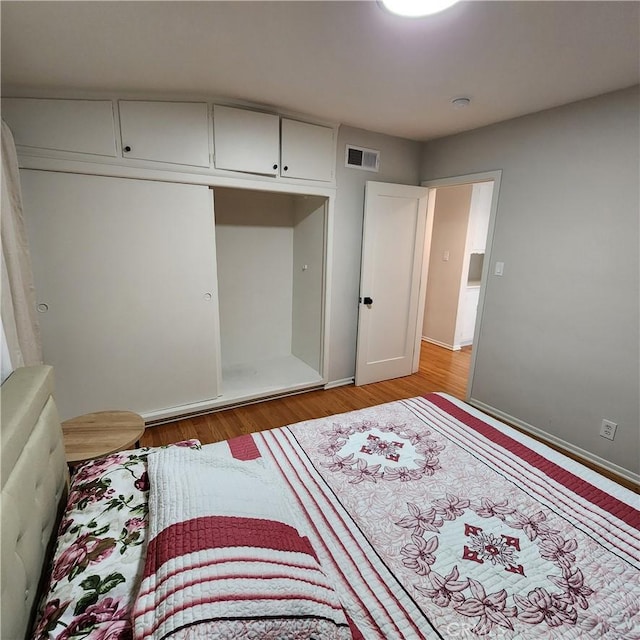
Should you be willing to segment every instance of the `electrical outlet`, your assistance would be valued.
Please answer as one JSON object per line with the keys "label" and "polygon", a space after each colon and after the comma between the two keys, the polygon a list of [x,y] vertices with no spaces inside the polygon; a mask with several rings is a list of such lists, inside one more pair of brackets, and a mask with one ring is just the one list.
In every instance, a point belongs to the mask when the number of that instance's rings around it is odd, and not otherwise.
{"label": "electrical outlet", "polygon": [[604,419],[602,421],[600,432],[600,436],[610,440],[614,440],[616,431],[618,425],[611,421]]}

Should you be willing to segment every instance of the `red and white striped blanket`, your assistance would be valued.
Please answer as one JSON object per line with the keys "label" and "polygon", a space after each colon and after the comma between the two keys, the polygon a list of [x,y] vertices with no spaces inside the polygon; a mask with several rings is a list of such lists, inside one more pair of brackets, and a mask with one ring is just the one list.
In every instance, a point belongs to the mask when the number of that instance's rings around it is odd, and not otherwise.
{"label": "red and white striped blanket", "polygon": [[[262,467],[265,491],[277,490],[294,514],[272,519],[292,526],[308,539],[314,551],[286,550],[301,558],[317,557],[322,567],[317,580],[326,595],[331,629],[347,630],[337,602],[345,608],[352,636],[373,640],[475,638],[593,640],[640,640],[640,549],[638,496],[564,456],[446,395],[435,394],[315,420],[208,446],[221,459],[238,458]],[[136,637],[163,637],[174,611],[161,603],[170,594],[157,538],[162,535],[153,517],[170,486],[159,487],[154,499],[152,478],[150,549],[145,575],[136,609]],[[243,600],[236,604],[220,595],[241,592],[234,586],[223,592],[221,583],[213,588],[210,605],[223,601],[214,616],[184,602],[176,605],[176,628],[186,629],[197,616],[233,618],[235,611],[253,613],[253,603]],[[235,503],[241,492],[224,480],[222,471],[214,478],[208,473],[183,491],[199,491],[199,483],[216,485],[221,504]],[[250,511],[270,501],[263,494],[240,515],[223,510],[204,524],[222,530],[220,516],[270,518],[262,511],[252,516]],[[248,638],[239,627],[225,635],[216,635],[202,625],[206,633],[182,637]],[[309,636],[288,635],[285,629],[260,638],[333,637],[323,629]],[[179,560],[179,585],[191,584],[186,561]],[[179,555],[176,542],[166,555],[199,560],[201,553]],[[326,575],[339,596],[332,600],[320,574]],[[167,512],[164,517],[166,528],[185,517]],[[216,560],[227,552],[226,547],[210,551]],[[152,595],[155,580],[163,595]],[[254,544],[253,539],[242,545],[243,552]],[[233,526],[225,534],[233,541]],[[265,559],[250,556],[251,563]]]}
{"label": "red and white striped blanket", "polygon": [[638,495],[447,395],[431,394],[425,398],[414,398],[253,435],[263,457],[279,471],[306,519],[311,539],[324,569],[336,578],[338,592],[347,612],[367,640],[442,638],[640,640],[640,518]]}
{"label": "red and white striped blanket", "polygon": [[287,505],[284,490],[262,460],[239,461],[224,454],[218,446],[200,449],[165,449],[149,456],[149,540],[142,583],[133,611],[134,637],[138,639],[185,638],[209,638],[231,639],[255,637],[275,640],[280,638],[343,640],[351,637],[347,620],[336,593],[320,566],[309,540],[298,532],[294,515]]}

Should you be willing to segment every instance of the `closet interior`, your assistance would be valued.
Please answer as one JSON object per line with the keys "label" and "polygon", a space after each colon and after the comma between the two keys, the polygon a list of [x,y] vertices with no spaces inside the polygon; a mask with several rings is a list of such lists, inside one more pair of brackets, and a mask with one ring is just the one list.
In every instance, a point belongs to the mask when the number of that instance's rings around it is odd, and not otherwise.
{"label": "closet interior", "polygon": [[219,312],[220,316],[221,379],[219,400],[227,403],[251,397],[261,397],[286,389],[292,390],[322,383],[323,328],[326,207],[327,197],[216,187],[212,191],[214,200]]}

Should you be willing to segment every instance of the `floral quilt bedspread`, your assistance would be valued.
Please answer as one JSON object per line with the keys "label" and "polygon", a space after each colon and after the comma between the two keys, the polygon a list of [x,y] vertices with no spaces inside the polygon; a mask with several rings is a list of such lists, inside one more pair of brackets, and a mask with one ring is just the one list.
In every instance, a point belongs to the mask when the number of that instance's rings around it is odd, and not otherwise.
{"label": "floral quilt bedspread", "polygon": [[[126,640],[131,638],[131,609],[138,586],[145,555],[148,514],[148,478],[146,460],[152,448],[126,451],[84,463],[76,468],[72,476],[66,511],[59,528],[50,579],[46,594],[41,604],[37,623],[33,636],[34,640],[54,639],[61,640]],[[199,448],[200,444],[196,439],[172,445]]]}
{"label": "floral quilt bedspread", "polygon": [[260,450],[281,472],[307,521],[312,541],[324,566],[332,568],[343,603],[365,638],[467,638],[640,640],[640,550],[638,496],[446,395],[434,394],[253,435]]}

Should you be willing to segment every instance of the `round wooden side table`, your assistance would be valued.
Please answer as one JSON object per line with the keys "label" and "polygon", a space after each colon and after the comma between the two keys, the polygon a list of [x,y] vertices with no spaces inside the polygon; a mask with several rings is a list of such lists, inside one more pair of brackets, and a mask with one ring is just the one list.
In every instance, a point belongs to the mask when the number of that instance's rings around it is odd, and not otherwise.
{"label": "round wooden side table", "polygon": [[143,418],[134,412],[126,411],[104,411],[82,415],[62,422],[62,426],[66,456],[68,464],[74,464],[120,451],[130,447],[139,441],[145,430],[145,424]]}

